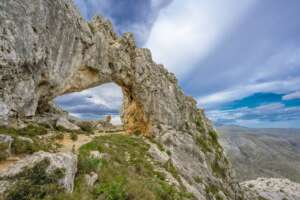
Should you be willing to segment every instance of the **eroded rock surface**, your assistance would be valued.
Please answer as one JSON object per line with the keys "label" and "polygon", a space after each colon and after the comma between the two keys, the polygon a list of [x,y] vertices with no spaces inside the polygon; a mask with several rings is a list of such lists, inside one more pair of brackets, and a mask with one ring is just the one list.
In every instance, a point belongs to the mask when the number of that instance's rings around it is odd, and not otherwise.
{"label": "eroded rock surface", "polygon": [[0,160],[3,159],[4,159],[10,155],[11,153],[11,146],[14,140],[11,136],[7,135],[0,134]]}
{"label": "eroded rock surface", "polygon": [[246,181],[241,184],[244,187],[250,190],[258,193],[259,195],[267,200],[299,200],[300,198],[300,185],[299,183],[291,182],[291,181],[287,179],[271,178],[259,178],[255,180]]}
{"label": "eroded rock surface", "polygon": [[[193,98],[185,96],[177,83],[176,77],[161,65],[154,62],[148,49],[137,48],[132,35],[128,33],[119,38],[114,32],[111,23],[100,17],[96,17],[88,24],[79,14],[71,0],[42,0],[38,1],[32,0],[21,1],[12,0],[8,1],[0,1],[0,111],[1,121],[13,118],[25,118],[52,113],[51,100],[58,96],[68,93],[82,90],[109,82],[114,82],[122,88],[124,95],[122,119],[126,130],[130,133],[154,136],[156,141],[162,144],[163,148],[170,154],[169,166],[177,169],[180,182],[198,199],[229,199],[242,199],[243,193],[234,182],[230,164],[224,155],[222,147],[218,143],[215,132],[203,112],[197,109],[196,102]],[[19,164],[12,170],[18,169]],[[70,189],[72,186],[66,183]]]}
{"label": "eroded rock surface", "polygon": [[17,163],[6,170],[0,173],[0,191],[3,193],[11,187],[18,181],[20,174],[27,170],[32,168],[40,163],[45,160],[49,161],[49,165],[46,169],[46,173],[50,173],[57,169],[63,169],[63,177],[58,180],[58,184],[64,187],[67,192],[72,192],[74,185],[74,180],[77,169],[77,158],[74,154],[68,153],[56,153],[38,152],[34,154],[18,161]]}
{"label": "eroded rock surface", "polygon": [[16,116],[26,117],[49,111],[49,101],[58,96],[71,92],[79,91],[109,82],[114,82],[123,88],[124,98],[123,120],[128,131],[148,133],[155,132],[158,125],[163,124],[176,128],[182,128],[186,122],[191,120],[195,111],[195,102],[184,95],[178,86],[175,76],[167,71],[163,66],[153,62],[150,51],[136,47],[132,34],[126,34],[122,37],[118,37],[113,31],[111,23],[100,17],[95,17],[91,23],[85,22],[74,7],[71,0],[64,0],[56,1],[44,0],[37,3],[33,0],[23,2],[14,0],[7,2],[0,2],[1,12],[0,19],[1,25],[0,36],[0,77],[1,81],[0,92],[1,118]]}
{"label": "eroded rock surface", "polygon": [[65,129],[70,130],[80,130],[80,126],[79,128],[76,124],[71,123],[68,119],[64,117],[60,117],[57,121],[56,123],[56,127]]}

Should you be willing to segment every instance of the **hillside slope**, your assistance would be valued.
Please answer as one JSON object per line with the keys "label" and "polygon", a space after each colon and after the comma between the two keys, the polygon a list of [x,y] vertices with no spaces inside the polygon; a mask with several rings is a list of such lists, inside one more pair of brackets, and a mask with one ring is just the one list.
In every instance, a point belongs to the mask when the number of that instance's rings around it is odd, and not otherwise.
{"label": "hillside slope", "polygon": [[252,129],[235,126],[219,126],[218,129],[220,133],[220,141],[232,163],[234,168],[236,171],[238,180],[243,181],[253,179],[260,177],[268,177],[287,178],[296,182],[300,182],[300,129]]}

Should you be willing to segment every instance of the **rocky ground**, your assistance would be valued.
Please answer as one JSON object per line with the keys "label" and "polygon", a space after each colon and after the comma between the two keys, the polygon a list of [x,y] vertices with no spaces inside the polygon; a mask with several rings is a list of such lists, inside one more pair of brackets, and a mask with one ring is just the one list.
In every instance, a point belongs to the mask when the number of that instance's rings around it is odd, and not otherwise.
{"label": "rocky ground", "polygon": [[[179,173],[171,160],[172,152],[164,148],[164,146],[152,139],[137,135],[129,135],[111,126],[111,131],[107,131],[92,129],[92,132],[81,132],[66,129],[60,130],[48,128],[36,124],[20,130],[2,127],[1,131],[7,135],[1,134],[2,141],[9,142],[7,159],[0,161],[0,191],[3,199],[67,199],[121,199],[156,199],[167,200],[198,199],[186,190]],[[253,199],[280,200],[297,200],[299,196],[299,185],[285,179],[276,179],[260,178],[256,180],[243,182],[241,186],[245,192],[245,198]],[[29,145],[21,148],[23,152],[15,149],[14,141],[21,132],[27,136],[22,138],[27,142],[31,141],[36,142],[36,136],[50,149],[34,149]],[[195,181],[201,183],[203,180],[201,176],[194,176]],[[216,200],[229,198],[220,195]],[[213,192],[214,188],[210,188],[208,192]],[[47,137],[47,141],[41,139]]]}
{"label": "rocky ground", "polygon": [[257,178],[259,179],[248,181],[246,181],[241,184],[244,187],[248,188],[248,189],[258,193],[260,196],[268,200],[299,200],[300,198],[300,185],[299,183],[291,182],[291,181],[287,179],[271,178]]}
{"label": "rocky ground", "polygon": [[[30,155],[16,155],[12,152],[6,159],[18,156],[20,157],[9,165],[5,160],[0,161],[0,192],[4,199],[116,199],[167,199],[194,199],[193,195],[187,192],[183,185],[176,169],[170,160],[170,152],[166,152],[161,145],[150,139],[145,138],[142,136],[130,136],[123,132],[103,132],[98,130],[91,133],[76,133],[76,137],[72,136],[72,132],[60,132],[56,130],[51,133],[58,132],[60,136],[50,142],[56,144],[57,148],[51,153],[37,150]],[[45,171],[47,175],[42,175]],[[8,128],[6,131],[11,132]]]}

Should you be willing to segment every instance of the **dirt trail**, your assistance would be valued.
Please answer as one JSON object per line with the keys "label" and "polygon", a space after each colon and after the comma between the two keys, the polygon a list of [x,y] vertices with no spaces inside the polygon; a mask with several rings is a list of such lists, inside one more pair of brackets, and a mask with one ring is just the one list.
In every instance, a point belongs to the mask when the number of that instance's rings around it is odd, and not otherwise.
{"label": "dirt trail", "polygon": [[19,160],[21,159],[21,157],[13,156],[12,156],[7,159],[8,160],[2,161],[0,163],[0,172],[3,172],[4,171],[15,163]]}
{"label": "dirt trail", "polygon": [[[62,140],[57,140],[56,142],[62,146],[58,149],[58,152],[77,152],[78,150],[81,146],[90,142],[96,137],[100,136],[116,134],[124,134],[123,130],[119,132],[114,132],[110,133],[104,132],[97,132],[94,134],[90,135],[78,134],[78,139],[75,141],[71,140],[70,134],[65,132],[64,137]],[[2,172],[9,168],[9,167],[13,165],[19,160],[23,158],[25,156],[20,157],[16,156],[12,156],[7,159],[8,160],[2,161],[0,163],[0,172]]]}
{"label": "dirt trail", "polygon": [[96,137],[100,136],[116,134],[122,134],[125,132],[118,132],[108,133],[102,132],[98,132],[92,135],[86,135],[80,134],[78,135],[78,139],[75,141],[72,140],[69,134],[65,134],[64,139],[56,141],[59,144],[63,146],[59,148],[59,152],[72,152],[75,151],[76,153],[81,146],[90,142]]}

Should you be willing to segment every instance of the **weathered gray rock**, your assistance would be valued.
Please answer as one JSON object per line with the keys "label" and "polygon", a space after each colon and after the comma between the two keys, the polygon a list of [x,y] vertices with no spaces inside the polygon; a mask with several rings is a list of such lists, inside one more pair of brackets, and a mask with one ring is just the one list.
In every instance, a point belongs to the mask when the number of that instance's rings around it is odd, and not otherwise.
{"label": "weathered gray rock", "polygon": [[0,125],[6,125],[5,121],[9,120],[8,119],[9,110],[6,104],[4,103],[0,100]]}
{"label": "weathered gray rock", "polygon": [[[22,173],[24,170],[32,168],[43,160],[47,159],[50,163],[46,170],[46,174],[52,172],[57,169],[64,169],[64,176],[57,182],[66,189],[67,192],[72,192],[74,185],[74,180],[77,169],[77,158],[75,154],[69,153],[56,153],[38,152],[34,154],[29,156],[28,156],[23,159],[19,160],[16,164],[7,169],[7,170],[0,173],[0,179],[4,188],[5,185],[5,189],[1,188],[0,191],[8,190],[10,186],[12,186],[15,181],[18,181],[18,175]],[[9,185],[7,181],[11,183]]]}
{"label": "weathered gray rock", "polygon": [[101,158],[101,153],[98,151],[91,151],[90,154],[91,159],[92,158],[99,159]]}
{"label": "weathered gray rock", "polygon": [[94,172],[89,173],[91,174],[87,174],[83,177],[85,177],[85,179],[87,186],[91,186],[90,187],[94,186],[95,183],[98,179],[98,174]]}
{"label": "weathered gray rock", "polygon": [[291,181],[287,179],[271,178],[259,178],[257,179],[243,182],[241,185],[248,190],[255,192],[259,195],[267,200],[299,200],[300,198],[300,185],[299,183],[291,182]]}
{"label": "weathered gray rock", "polygon": [[1,81],[0,94],[0,103],[5,110],[2,117],[25,116],[33,116],[38,112],[49,112],[50,108],[49,102],[57,96],[71,92],[82,90],[109,82],[115,82],[123,89],[125,100],[124,99],[123,119],[125,126],[129,132],[139,131],[143,133],[151,133],[158,124],[166,124],[176,128],[182,128],[186,121],[192,120],[195,113],[195,102],[184,95],[178,86],[175,76],[167,71],[163,66],[153,62],[149,49],[141,49],[136,47],[132,34],[125,34],[122,38],[117,37],[112,28],[111,23],[98,16],[90,23],[85,22],[74,7],[71,0],[54,1],[49,4],[47,0],[43,0],[38,4],[32,0],[20,3],[14,0],[7,2],[0,2],[1,12],[0,20],[2,28],[0,32],[1,37],[0,42],[1,49],[0,54],[0,77]]}
{"label": "weathered gray rock", "polygon": [[1,147],[1,151],[0,153],[2,154],[6,154],[8,157],[11,153],[11,146],[14,140],[11,136],[7,135],[0,134],[0,142],[2,149]]}
{"label": "weathered gray rock", "polygon": [[[21,1],[11,0],[9,1],[0,1],[0,100],[2,108],[1,117],[5,118],[28,117],[52,112],[49,103],[56,97],[68,93],[82,90],[110,82],[114,82],[122,88],[124,96],[122,115],[122,121],[127,132],[137,134],[154,135],[156,140],[163,143],[165,149],[171,152],[171,161],[178,172],[188,191],[193,193],[198,199],[211,198],[218,198],[211,192],[207,192],[210,186],[227,195],[228,199],[233,199],[235,195],[242,196],[242,191],[233,184],[231,167],[216,139],[210,133],[214,130],[202,111],[198,111],[194,98],[185,96],[177,83],[176,77],[161,65],[153,62],[150,50],[136,47],[132,34],[127,33],[120,37],[114,32],[111,23],[100,17],[96,17],[88,24],[79,14],[71,0],[40,0],[38,3],[34,0]],[[194,180],[198,175],[203,179],[202,183]]]}
{"label": "weathered gray rock", "polygon": [[[8,190],[11,185],[12,184],[8,181],[1,181],[0,179],[0,195],[4,193],[4,192]],[[1,197],[0,200],[2,200]]]}
{"label": "weathered gray rock", "polygon": [[157,146],[157,145],[150,142],[149,141],[150,147],[148,151],[150,155],[152,158],[160,163],[164,163],[163,164],[166,162],[170,159],[169,155],[165,152],[160,150]]}
{"label": "weathered gray rock", "polygon": [[79,128],[76,124],[74,124],[69,121],[65,117],[61,117],[57,120],[56,125],[56,127],[61,127],[68,130],[80,130],[80,126]]}
{"label": "weathered gray rock", "polygon": [[18,136],[17,139],[27,143],[29,143],[33,144],[35,142],[30,138],[26,137]]}
{"label": "weathered gray rock", "polygon": [[96,159],[108,159],[109,158],[109,154],[107,153],[101,153],[98,151],[91,151],[90,153],[90,157]]}

